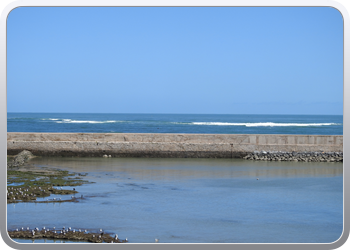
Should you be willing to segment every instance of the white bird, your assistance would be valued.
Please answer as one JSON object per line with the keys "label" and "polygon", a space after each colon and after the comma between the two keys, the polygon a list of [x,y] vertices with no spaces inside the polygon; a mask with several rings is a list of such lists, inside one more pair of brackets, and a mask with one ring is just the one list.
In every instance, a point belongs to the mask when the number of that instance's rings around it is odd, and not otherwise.
{"label": "white bird", "polygon": [[159,239],[156,238],[155,241],[156,243],[159,242]]}
{"label": "white bird", "polygon": [[118,235],[116,233],[115,238],[116,241],[118,239]]}

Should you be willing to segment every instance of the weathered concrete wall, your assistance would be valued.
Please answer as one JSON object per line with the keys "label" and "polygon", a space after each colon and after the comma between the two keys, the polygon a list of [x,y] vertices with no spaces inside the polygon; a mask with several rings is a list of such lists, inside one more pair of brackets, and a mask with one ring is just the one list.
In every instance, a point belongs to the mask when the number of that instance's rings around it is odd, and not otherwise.
{"label": "weathered concrete wall", "polygon": [[205,158],[209,157],[226,158],[240,158],[254,151],[315,152],[343,152],[343,136],[335,135],[264,135],[260,134],[250,135],[238,134],[240,135],[228,134],[134,134],[118,133],[114,134],[110,133],[7,133],[7,151],[9,155],[14,155],[25,149],[30,151],[35,155],[60,156],[101,156],[105,154],[115,157],[182,157]]}

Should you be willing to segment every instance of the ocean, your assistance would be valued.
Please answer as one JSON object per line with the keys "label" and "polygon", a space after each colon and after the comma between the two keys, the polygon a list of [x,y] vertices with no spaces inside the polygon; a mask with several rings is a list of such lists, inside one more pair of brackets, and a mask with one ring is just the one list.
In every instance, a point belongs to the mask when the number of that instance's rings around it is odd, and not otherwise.
{"label": "ocean", "polygon": [[203,134],[288,134],[331,135],[343,135],[343,115],[258,115],[204,114],[122,114],[64,113],[7,113],[7,132],[29,132],[72,133],[180,133]]}

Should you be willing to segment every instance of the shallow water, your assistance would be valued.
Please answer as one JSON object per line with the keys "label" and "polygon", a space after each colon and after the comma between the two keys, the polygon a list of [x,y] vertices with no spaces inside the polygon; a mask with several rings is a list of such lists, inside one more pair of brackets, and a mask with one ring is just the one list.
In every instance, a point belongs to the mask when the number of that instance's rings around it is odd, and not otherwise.
{"label": "shallow water", "polygon": [[[336,241],[342,235],[343,221],[343,165],[338,163],[255,162],[236,159],[159,159],[137,158],[42,158],[31,159],[31,162],[44,167],[48,166],[81,173],[89,173],[83,178],[95,182],[75,187],[78,192],[77,196],[83,195],[84,199],[76,203],[20,203],[7,205],[8,230],[20,227],[68,227],[86,229],[91,232],[96,232],[102,227],[107,233],[118,234],[121,239],[128,238],[130,243],[153,243],[156,237],[162,243],[271,243],[275,242],[294,243],[316,242],[321,243]],[[29,241],[17,240],[21,242],[33,242]]]}

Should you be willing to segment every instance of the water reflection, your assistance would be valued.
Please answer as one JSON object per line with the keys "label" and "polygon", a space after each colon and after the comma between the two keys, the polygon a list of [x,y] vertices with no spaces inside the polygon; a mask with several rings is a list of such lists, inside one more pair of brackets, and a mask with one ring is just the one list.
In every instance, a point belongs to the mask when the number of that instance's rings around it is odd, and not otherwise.
{"label": "water reflection", "polygon": [[41,165],[47,165],[64,168],[76,172],[119,172],[132,175],[134,178],[147,179],[167,179],[172,180],[180,178],[223,178],[252,177],[309,177],[338,176],[343,174],[343,163],[292,162],[271,162],[263,161],[257,162],[238,159],[172,159],[132,158],[44,158],[36,158],[33,163]]}

